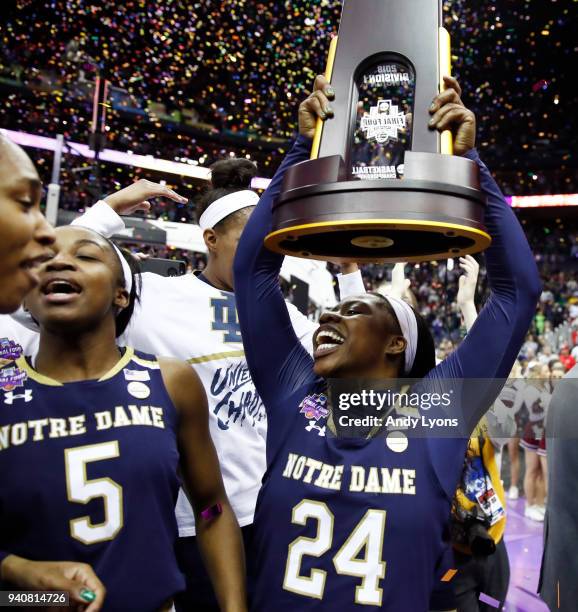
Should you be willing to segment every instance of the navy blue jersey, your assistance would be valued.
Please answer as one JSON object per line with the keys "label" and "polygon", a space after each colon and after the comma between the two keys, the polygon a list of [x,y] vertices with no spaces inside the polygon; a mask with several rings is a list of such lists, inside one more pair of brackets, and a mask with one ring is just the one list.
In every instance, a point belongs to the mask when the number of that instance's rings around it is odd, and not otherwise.
{"label": "navy blue jersey", "polygon": [[[284,612],[315,610],[387,610],[391,612],[424,612],[444,566],[448,543],[445,536],[453,497],[463,465],[469,430],[460,438],[434,437],[409,439],[407,447],[393,449],[382,435],[373,439],[339,439],[329,434],[326,411],[311,409],[325,388],[325,382],[314,375],[312,358],[302,349],[293,333],[278,284],[282,256],[265,250],[263,239],[271,229],[271,206],[279,192],[285,170],[291,165],[308,158],[310,141],[299,137],[250,218],[239,243],[235,264],[235,291],[246,356],[252,378],[265,405],[268,417],[267,468],[258,500],[255,521],[255,542],[259,571],[253,610]],[[424,384],[441,385],[443,380],[469,378],[484,379],[507,378],[533,316],[540,289],[536,266],[520,226],[475,150],[467,156],[478,163],[487,203],[485,222],[494,240],[486,255],[486,265],[492,293],[472,329],[458,349],[430,373]],[[455,407],[471,430],[491,404],[500,388],[490,383],[467,401],[467,414]]]}
{"label": "navy blue jersey", "polygon": [[[354,610],[359,605],[396,611],[427,611],[436,570],[448,545],[448,533],[445,527],[452,500],[441,485],[433,465],[432,454],[435,450],[426,439],[410,439],[407,450],[401,453],[390,448],[382,435],[369,439],[342,439],[331,436],[324,417],[312,424],[298,408],[304,395],[315,390],[303,388],[287,398],[287,410],[277,428],[273,416],[269,421],[268,444],[270,462],[258,500],[255,518],[255,556],[261,572],[255,605],[256,610],[270,610],[273,601],[278,610],[338,609],[342,611]],[[460,440],[452,451],[463,459],[467,443]],[[320,608],[320,599],[328,608]]]}
{"label": "navy blue jersey", "polygon": [[179,457],[176,438],[177,414],[165,388],[156,359],[127,348],[117,365],[100,380],[61,384],[34,371],[23,357],[8,365],[27,375],[21,386],[0,392],[0,551],[39,561],[80,561],[90,564],[107,589],[104,610],[112,612],[154,612],[184,587],[184,580],[177,566],[173,548],[177,533],[174,509],[179,487],[177,469]]}

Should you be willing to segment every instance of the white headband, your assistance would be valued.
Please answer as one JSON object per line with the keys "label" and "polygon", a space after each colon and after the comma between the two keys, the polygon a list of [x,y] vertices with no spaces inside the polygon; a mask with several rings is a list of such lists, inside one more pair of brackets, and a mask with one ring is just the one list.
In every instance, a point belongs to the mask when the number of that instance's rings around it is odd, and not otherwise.
{"label": "white headband", "polygon": [[405,374],[408,375],[412,368],[415,360],[418,336],[417,321],[415,314],[412,308],[404,301],[395,297],[384,295],[392,307],[399,323],[402,334],[407,344],[405,351]]}
{"label": "white headband", "polygon": [[133,281],[132,272],[128,263],[119,248],[111,241],[110,241],[120,262],[122,270],[125,283],[125,288],[130,295],[132,289]]}
{"label": "white headband", "polygon": [[254,192],[250,190],[241,190],[224,196],[213,202],[203,213],[200,218],[199,223],[202,230],[211,229],[222,220],[231,214],[249,206],[256,206],[259,200],[259,196]]}

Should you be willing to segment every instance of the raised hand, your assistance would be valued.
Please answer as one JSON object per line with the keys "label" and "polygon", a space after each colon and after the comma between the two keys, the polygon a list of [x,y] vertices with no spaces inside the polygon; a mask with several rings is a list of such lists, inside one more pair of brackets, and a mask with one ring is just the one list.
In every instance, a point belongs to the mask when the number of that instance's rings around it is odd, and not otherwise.
{"label": "raised hand", "polygon": [[469,302],[474,302],[476,288],[479,272],[479,264],[471,255],[467,255],[464,257],[459,257],[459,267],[465,272],[459,279],[459,288],[457,296],[457,303],[461,306]]}
{"label": "raised hand", "polygon": [[476,122],[474,113],[465,107],[461,99],[462,90],[455,77],[443,76],[446,89],[433,99],[429,111],[432,116],[429,122],[429,127],[440,132],[451,130],[454,138],[453,147],[455,155],[462,155],[475,146]]}
{"label": "raised hand", "polygon": [[104,201],[119,214],[128,215],[140,210],[147,212],[151,206],[149,199],[159,197],[165,197],[179,203],[184,204],[188,201],[185,197],[181,196],[171,189],[163,185],[149,181],[145,179],[140,179],[129,186],[107,196]]}
{"label": "raised hand", "polygon": [[329,102],[335,98],[335,92],[327,80],[323,75],[318,75],[315,80],[313,92],[299,105],[299,134],[313,139],[318,118],[324,121],[334,116],[334,112]]}

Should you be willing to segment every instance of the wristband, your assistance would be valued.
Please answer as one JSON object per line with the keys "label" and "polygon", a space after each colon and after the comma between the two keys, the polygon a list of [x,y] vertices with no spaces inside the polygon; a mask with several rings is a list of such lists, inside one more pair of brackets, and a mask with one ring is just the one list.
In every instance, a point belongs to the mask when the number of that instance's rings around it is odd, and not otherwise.
{"label": "wristband", "polygon": [[222,513],[222,507],[220,503],[217,503],[207,508],[201,512],[201,518],[206,521],[209,521],[215,518]]}

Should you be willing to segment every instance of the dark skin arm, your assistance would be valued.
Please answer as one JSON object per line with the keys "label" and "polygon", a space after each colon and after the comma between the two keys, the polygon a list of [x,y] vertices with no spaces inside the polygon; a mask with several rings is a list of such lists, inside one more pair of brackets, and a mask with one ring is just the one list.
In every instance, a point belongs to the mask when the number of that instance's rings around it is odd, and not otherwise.
{"label": "dark skin arm", "polygon": [[[173,403],[179,414],[178,443],[181,458],[180,462],[185,488],[195,514],[198,541],[203,559],[215,591],[221,611],[229,612],[246,612],[245,565],[243,543],[240,529],[225,492],[216,451],[209,432],[208,407],[206,395],[199,377],[189,365],[174,359],[159,359],[163,380]],[[218,503],[222,506],[222,513],[209,520],[201,518],[201,512]]]}

